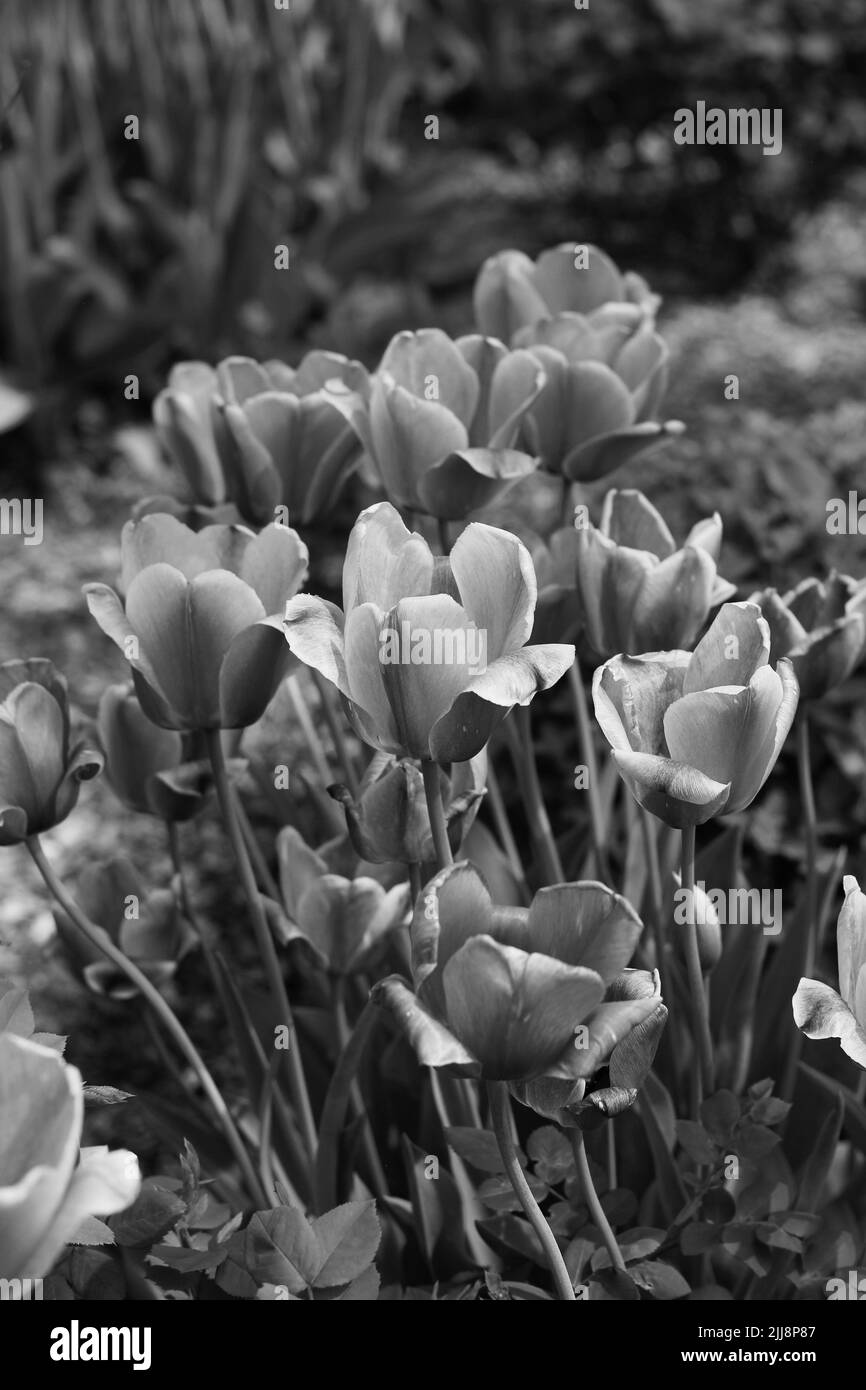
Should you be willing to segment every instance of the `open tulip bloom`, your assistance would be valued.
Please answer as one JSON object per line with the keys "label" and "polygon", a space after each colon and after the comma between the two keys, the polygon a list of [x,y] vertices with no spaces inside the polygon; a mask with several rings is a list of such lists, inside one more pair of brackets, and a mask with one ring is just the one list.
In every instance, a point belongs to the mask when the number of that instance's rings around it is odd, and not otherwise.
{"label": "open tulip bloom", "polygon": [[524,416],[542,389],[545,371],[530,352],[511,351],[499,340],[472,335],[453,341],[438,328],[397,334],[391,341],[365,393],[335,393],[332,398],[356,430],[388,499],[399,507],[417,510],[447,520],[461,520],[537,469],[537,461],[515,444]]}
{"label": "open tulip bloom", "polygon": [[99,752],[72,738],[66,682],[48,659],[15,660],[0,664],[0,845],[14,845],[63,821],[77,802],[80,783],[97,775],[104,764]]}
{"label": "open tulip bloom", "polygon": [[171,516],[156,514],[125,525],[121,538],[122,578],[126,604],[105,584],[91,584],[84,587],[90,613],[128,659],[141,708],[154,723],[176,731],[245,728],[260,717],[288,668],[286,645],[282,637],[282,613],[287,599],[297,591],[307,574],[308,551],[298,535],[287,527],[271,524],[257,535],[241,526],[211,526],[195,533]]}
{"label": "open tulip bloom", "polygon": [[562,884],[538,891],[530,908],[496,908],[481,876],[472,864],[463,861],[439,872],[418,897],[411,929],[414,994],[399,977],[389,977],[373,991],[381,1004],[389,1009],[413,1045],[422,1064],[489,1080],[526,1081],[549,1076],[568,1082],[567,1094],[579,1079],[589,1077],[602,1066],[618,1042],[658,1007],[656,994],[605,1001],[607,989],[624,972],[643,926],[631,906],[613,891],[596,882]]}
{"label": "open tulip bloom", "polygon": [[790,659],[799,683],[802,701],[819,699],[844,681],[860,662],[866,650],[866,580],[859,582],[833,571],[823,583],[811,577],[783,596],[771,588],[752,595],[752,601],[759,605],[771,633],[771,661],[783,656]]}
{"label": "open tulip bloom", "polygon": [[[642,277],[632,272],[621,273],[611,259],[595,245],[576,248],[571,242],[544,250],[535,261],[518,250],[506,250],[488,258],[479,270],[474,290],[475,317],[480,332],[511,342],[524,328],[531,328],[564,312],[579,313],[595,326],[604,327],[619,316],[621,322],[634,324],[653,320],[659,301]],[[578,249],[587,254],[579,257],[575,254]]]}
{"label": "open tulip bloom", "polygon": [[273,520],[277,506],[287,506],[291,521],[306,525],[328,508],[360,458],[356,438],[332,403],[324,387],[336,381],[355,391],[367,377],[362,365],[333,352],[309,352],[296,370],[276,360],[261,364],[246,357],[229,357],[213,368],[202,362],[178,362],[170,373],[168,387],[155,399],[153,411],[157,432],[169,454],[182,470],[195,500],[211,508],[234,502],[244,518],[259,524]]}
{"label": "open tulip bloom", "polygon": [[753,603],[726,603],[693,653],[675,650],[633,657],[617,655],[594,672],[593,691],[596,717],[610,745],[618,769],[638,802],[672,827],[699,825],[718,813],[741,811],[751,803],[771,772],[792,724],[798,701],[798,686],[790,662],[782,659],[774,668],[769,665],[770,630]]}
{"label": "open tulip bloom", "polygon": [[599,526],[576,526],[576,586],[582,612],[585,635],[595,654],[603,660],[617,654],[691,647],[712,609],[733,596],[736,587],[720,578],[716,567],[721,543],[722,521],[718,514],[695,525],[679,550],[661,515],[640,491],[611,489],[605,498]]}
{"label": "open tulip bloom", "polygon": [[839,992],[816,980],[802,977],[792,1001],[794,1021],[809,1039],[839,1039],[842,1050],[862,1068],[866,1068],[866,899],[855,876],[846,875],[843,880],[845,900],[837,922],[837,940]]}
{"label": "open tulip bloom", "polygon": [[113,1215],[130,1205],[138,1195],[141,1179],[135,1155],[123,1149],[111,1153],[104,1147],[79,1149],[83,1122],[83,1078],[57,1051],[6,1031],[0,1035],[0,1278],[40,1278],[45,1275],[88,1217]]}
{"label": "open tulip bloom", "polygon": [[351,534],[343,571],[343,612],[315,596],[298,596],[286,605],[285,630],[290,650],[339,689],[354,729],[367,744],[384,751],[442,763],[466,761],[478,753],[514,704],[527,705],[536,692],[554,685],[575,659],[572,645],[525,646],[532,630],[537,583],[528,551],[513,535],[476,522],[465,528],[448,557],[435,557],[421,535],[410,533],[390,503],[378,503],[361,514]]}

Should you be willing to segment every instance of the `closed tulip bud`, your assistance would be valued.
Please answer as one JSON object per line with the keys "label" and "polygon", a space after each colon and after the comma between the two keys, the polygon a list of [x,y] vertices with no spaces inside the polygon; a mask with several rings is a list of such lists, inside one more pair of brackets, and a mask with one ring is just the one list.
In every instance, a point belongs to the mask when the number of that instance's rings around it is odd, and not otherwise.
{"label": "closed tulip bud", "polygon": [[448,558],[435,558],[421,535],[410,533],[390,503],[379,503],[362,513],[351,533],[343,571],[344,611],[307,595],[288,602],[284,627],[291,651],[335,685],[344,698],[347,714],[360,738],[373,747],[395,754],[443,763],[466,761],[477,755],[514,704],[528,704],[534,694],[558,680],[574,659],[574,647],[563,645],[528,646],[536,600],[536,579],[528,551],[514,536],[475,522],[462,531]]}
{"label": "closed tulip bud", "polygon": [[320,852],[313,851],[294,827],[286,827],[278,834],[277,845],[280,885],[286,917],[283,924],[283,938],[286,942],[303,941],[318,962],[333,975],[346,976],[364,969],[392,931],[405,922],[410,903],[408,884],[402,883],[386,890],[380,882],[368,876],[347,877],[332,871],[325,846]]}
{"label": "closed tulip bud", "polygon": [[295,532],[284,526],[270,525],[257,536],[243,527],[208,527],[196,534],[170,516],[153,515],[125,525],[120,546],[125,605],[111,588],[100,583],[84,586],[90,613],[128,659],[141,708],[154,723],[173,730],[239,729],[253,723],[260,717],[288,669],[281,615],[287,599],[297,591],[306,576],[308,552]]}
{"label": "closed tulip bud", "polygon": [[725,604],[693,653],[675,650],[636,657],[616,656],[595,671],[593,688],[596,717],[612,749],[617,768],[637,801],[666,823],[677,828],[699,824],[720,813],[744,810],[754,799],[775,764],[794,717],[798,696],[797,682],[789,661],[781,660],[774,669],[769,666],[770,632],[756,605],[749,603]]}
{"label": "closed tulip bud", "polygon": [[0,845],[14,845],[63,821],[77,802],[80,783],[97,775],[104,763],[99,753],[72,738],[66,683],[49,660],[35,659],[23,661],[15,660],[0,664]]}
{"label": "closed tulip bud", "polygon": [[781,597],[775,589],[767,589],[752,596],[751,601],[759,605],[771,632],[771,661],[783,657],[790,660],[799,683],[801,700],[818,700],[844,681],[859,664],[866,650],[866,580],[858,581],[833,571],[825,582],[809,578]]}
{"label": "closed tulip bud", "polygon": [[[77,886],[77,900],[88,918],[103,929],[115,945],[157,986],[162,986],[173,976],[180,961],[196,943],[197,938],[178,908],[178,884],[169,888],[143,891],[136,871],[126,859],[118,857],[98,864],[88,864],[81,873]],[[54,914],[59,937],[69,960],[92,992],[120,1000],[134,998],[138,992],[125,975],[79,932],[62,908],[56,908]]]}
{"label": "closed tulip bud", "polygon": [[615,309],[626,322],[652,320],[660,302],[641,277],[632,272],[622,275],[603,251],[591,245],[576,248],[573,243],[564,243],[542,252],[534,262],[521,251],[505,250],[487,259],[478,274],[473,295],[476,321],[480,332],[510,343],[521,329],[530,328],[563,312],[573,312],[603,322]]}
{"label": "closed tulip bud", "polygon": [[[436,858],[421,771],[413,762],[379,753],[373,759],[362,780],[357,799],[343,785],[329,788],[330,794],[344,806],[349,836],[358,855],[369,862],[432,863]],[[484,790],[486,755],[482,753],[468,762],[455,764],[450,777],[441,768],[439,774],[449,839],[453,853],[458,853],[462,839],[474,821]]]}
{"label": "closed tulip bud", "polygon": [[837,944],[839,992],[819,981],[802,977],[792,1001],[795,1025],[810,1039],[838,1038],[843,1051],[862,1068],[866,1069],[866,899],[855,876],[846,875],[843,880],[845,899],[837,921]]}
{"label": "closed tulip bud", "polygon": [[472,865],[463,861],[434,876],[416,903],[411,930],[414,995],[399,978],[392,977],[377,986],[373,996],[392,1013],[415,1048],[421,1063],[492,1080],[526,1081],[549,1076],[567,1080],[570,1091],[577,1079],[588,1077],[640,1018],[648,1017],[658,1004],[654,997],[604,1002],[606,988],[626,966],[642,928],[639,919],[626,901],[599,883],[570,883],[540,890],[529,909],[494,907],[482,877]]}
{"label": "closed tulip bud", "polygon": [[692,645],[712,609],[733,596],[736,588],[719,577],[716,565],[723,523],[718,515],[694,527],[679,550],[660,514],[639,490],[612,490],[606,495],[599,528],[589,525],[576,528],[576,585],[587,640],[596,656],[604,660],[616,654],[687,648]]}
{"label": "closed tulip bud", "polygon": [[138,1197],[141,1181],[137,1160],[131,1152],[100,1147],[79,1149],[83,1126],[84,1092],[81,1074],[56,1051],[8,1031],[0,1034],[0,1279],[43,1278],[89,1216],[107,1217],[125,1209]]}
{"label": "closed tulip bud", "polygon": [[[695,925],[701,971],[708,975],[720,961],[723,947],[721,925],[715,906],[703,887],[696,883],[691,890],[681,889],[681,875],[674,873],[672,877],[674,888],[673,900],[676,907],[673,915],[678,927],[690,922]],[[686,960],[683,931],[675,930],[674,937],[681,959]]]}
{"label": "closed tulip bud", "polygon": [[423,511],[443,519],[461,520],[536,470],[536,461],[515,444],[526,412],[539,395],[544,381],[544,369],[530,352],[510,351],[496,339],[471,335],[454,341],[438,328],[397,334],[388,347],[365,393],[335,393],[332,398],[351,423],[369,456],[388,499],[398,506]]}

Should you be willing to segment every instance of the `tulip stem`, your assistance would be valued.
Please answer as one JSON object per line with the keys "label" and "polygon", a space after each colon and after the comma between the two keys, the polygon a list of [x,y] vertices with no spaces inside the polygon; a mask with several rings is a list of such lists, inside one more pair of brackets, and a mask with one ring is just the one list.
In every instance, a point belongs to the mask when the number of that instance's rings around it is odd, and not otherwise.
{"label": "tulip stem", "polygon": [[[358,1080],[354,1076],[350,1089],[351,1101],[362,1122],[362,1142],[369,1172],[370,1186],[377,1197],[381,1199],[388,1196],[388,1182],[383,1169],[370,1120]],[[350,1040],[351,1032],[345,1008],[345,977],[337,976],[333,982],[332,1000],[336,1033],[340,1052],[344,1050]]]}
{"label": "tulip stem", "polygon": [[[812,976],[814,972],[816,945],[819,929],[818,885],[817,868],[818,832],[811,764],[810,731],[807,708],[802,708],[797,723],[797,749],[798,773],[806,855],[806,904],[798,948],[799,960],[793,979]],[[798,1028],[792,1036],[779,1093],[782,1099],[790,1101],[795,1087],[797,1070],[803,1046],[803,1035]]]}
{"label": "tulip stem", "polygon": [[447,833],[447,826],[442,799],[438,763],[425,759],[421,763],[426,802],[439,870],[452,865],[454,861]]}
{"label": "tulip stem", "polygon": [[317,1145],[316,1130],[292,1014],[280,965],[256,881],[246,843],[236,811],[236,806],[227,772],[219,729],[206,730],[207,745],[223,819],[232,847],[249,909],[260,957],[267,977],[278,1021],[287,1028],[289,1045],[286,1051],[290,1092],[310,1157],[314,1157]]}
{"label": "tulip stem", "polygon": [[337,1173],[339,1140],[350,1098],[352,1086],[366,1045],[378,1019],[378,1007],[372,999],[368,999],[341,1053],[333,1072],[321,1113],[319,1147],[316,1155],[315,1190],[319,1215],[328,1211],[338,1202],[337,1185]]}
{"label": "tulip stem", "polygon": [[504,800],[497,775],[493,766],[492,759],[488,752],[488,764],[486,776],[486,789],[489,797],[491,811],[498,835],[525,904],[529,902],[531,896],[526,883],[523,867],[508,817]]}
{"label": "tulip stem", "polygon": [[260,889],[277,902],[281,901],[280,890],[269,868],[239,793],[232,787],[232,799],[239,823]]}
{"label": "tulip stem", "polygon": [[625,1261],[595,1188],[585,1147],[583,1132],[580,1128],[569,1130],[569,1135],[579,1183],[592,1220],[599,1231],[614,1268],[627,1273]]}
{"label": "tulip stem", "polygon": [[579,754],[585,759],[592,838],[598,873],[603,882],[612,886],[611,871],[605,844],[606,836],[605,820],[601,803],[598,764],[585,688],[579,662],[577,656],[568,673],[572,688],[577,726]]}
{"label": "tulip stem", "polygon": [[47,887],[75,925],[92,945],[119,969],[140,992],[194,1071],[213,1109],[226,1140],[237,1162],[252,1199],[257,1202],[262,1196],[261,1185],[249,1155],[224,1099],[201,1056],[179,1020],[147,976],[112,942],[105,930],[88,919],[72,898],[47,858],[38,837],[34,835],[25,840],[28,850]]}
{"label": "tulip stem", "polygon": [[544,801],[535,759],[530,710],[529,706],[522,706],[514,711],[517,722],[511,729],[510,745],[518,775],[522,780],[524,797],[531,831],[539,855],[542,878],[545,886],[564,882],[564,874]]}
{"label": "tulip stem", "polygon": [[509,1094],[506,1083],[502,1081],[487,1081],[487,1090],[491,1120],[506,1173],[524,1212],[543,1249],[558,1296],[562,1301],[576,1301],[574,1288],[556,1238],[533,1195],[517,1156],[514,1142]]}
{"label": "tulip stem", "polygon": [[335,714],[331,701],[328,683],[315,668],[310,668],[313,680],[316,686],[324,715],[332,739],[337,760],[340,765],[352,796],[357,797],[359,789],[359,782],[339,714]]}
{"label": "tulip stem", "polygon": [[708,1006],[699,954],[695,907],[695,826],[685,826],[681,832],[681,886],[684,891],[686,907],[686,921],[684,925],[684,949],[693,1014],[695,1041],[699,1059],[699,1073],[695,1074],[698,1081],[696,1106],[700,1105],[702,1088],[704,1097],[712,1094],[714,1082],[713,1048],[710,1028]]}
{"label": "tulip stem", "polygon": [[448,522],[438,517],[436,523],[441,556],[449,556],[451,545],[448,532]]}

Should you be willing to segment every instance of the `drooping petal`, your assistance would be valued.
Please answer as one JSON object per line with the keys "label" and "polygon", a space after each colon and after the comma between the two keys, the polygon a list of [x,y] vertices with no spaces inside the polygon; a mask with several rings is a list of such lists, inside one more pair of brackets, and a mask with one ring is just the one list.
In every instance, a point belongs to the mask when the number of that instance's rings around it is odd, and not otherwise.
{"label": "drooping petal", "polygon": [[837,992],[823,983],[802,977],[792,1001],[794,1020],[797,1026],[811,1039],[838,1038],[844,1052],[862,1067],[866,1068],[866,1028],[862,1027],[853,1013]]}
{"label": "drooping petal", "polygon": [[545,646],[530,646],[500,658],[483,673],[473,678],[448,711],[435,724],[430,735],[430,756],[440,762],[466,762],[482,749],[493,731],[515,704],[526,705],[538,691],[548,689],[567,671],[574,661],[574,647],[566,644],[552,644]]}
{"label": "drooping petal", "polygon": [[390,976],[373,986],[371,997],[376,1004],[388,1012],[413,1048],[421,1065],[444,1069],[453,1075],[478,1077],[481,1070],[479,1062],[442,1022],[437,1020],[399,976]]}
{"label": "drooping petal", "polygon": [[710,778],[701,770],[666,757],[643,753],[613,749],[612,755],[620,772],[638,801],[667,824],[676,828],[703,823],[721,810],[727,803],[731,791],[730,783],[722,784]]}
{"label": "drooping petal", "polygon": [[312,595],[298,595],[288,601],[285,611],[283,627],[289,648],[302,662],[318,671],[346,697],[351,695],[345,665],[343,614],[336,606]]}

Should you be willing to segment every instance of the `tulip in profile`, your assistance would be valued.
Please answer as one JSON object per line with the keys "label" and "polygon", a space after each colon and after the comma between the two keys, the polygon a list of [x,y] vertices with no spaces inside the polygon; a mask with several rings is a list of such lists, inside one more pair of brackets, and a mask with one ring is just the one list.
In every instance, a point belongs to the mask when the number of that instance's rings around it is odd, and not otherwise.
{"label": "tulip in profile", "polygon": [[473,865],[463,861],[435,875],[418,899],[411,928],[414,993],[396,976],[376,986],[378,1002],[390,1010],[414,1046],[422,1064],[443,1067],[460,1074],[514,1082],[550,1076],[565,1081],[568,1094],[578,1079],[591,1077],[620,1040],[657,1008],[656,996],[605,1000],[606,992],[627,965],[642,929],[640,920],[625,900],[598,882],[570,883],[540,890],[529,909],[494,907],[485,883]]}
{"label": "tulip in profile", "polygon": [[792,1001],[795,1023],[809,1039],[838,1038],[844,1052],[860,1066],[866,1069],[866,899],[855,876],[846,875],[843,880],[845,899],[838,918],[837,937],[839,992],[818,981],[802,978]]}
{"label": "tulip in profile", "polygon": [[63,821],[76,804],[80,783],[97,775],[104,763],[99,753],[72,737],[66,683],[48,659],[13,660],[0,665],[0,845],[14,845]]}
{"label": "tulip in profile", "polygon": [[439,329],[399,332],[390,342],[366,392],[332,396],[355,428],[389,500],[400,507],[423,511],[443,519],[461,520],[537,469],[536,461],[515,444],[524,416],[542,388],[545,371],[530,352],[510,351],[496,339],[472,335],[453,341]]}
{"label": "tulip in profile", "polygon": [[285,633],[291,650],[339,689],[355,731],[368,745],[397,755],[444,763],[466,761],[478,753],[514,704],[524,705],[562,676],[575,657],[573,647],[565,645],[528,646],[536,600],[536,579],[528,551],[514,536],[476,522],[465,528],[447,558],[434,557],[423,537],[409,532],[390,503],[379,503],[362,513],[352,531],[343,570],[343,612],[318,598],[300,595],[286,606]]}
{"label": "tulip in profile", "polygon": [[[362,779],[356,799],[346,787],[338,784],[327,789],[344,807],[349,837],[359,857],[373,863],[432,864],[436,857],[422,775],[416,763],[379,752],[372,759]],[[439,768],[441,798],[451,850],[456,854],[464,837],[473,824],[485,789],[487,761],[484,751],[466,762],[456,763],[449,774]]]}
{"label": "tulip in profile", "polygon": [[294,531],[281,525],[270,525],[257,535],[240,526],[211,526],[195,533],[170,516],[156,514],[125,525],[121,539],[122,576],[126,604],[105,584],[89,584],[85,588],[90,613],[126,656],[142,709],[154,723],[172,730],[236,729],[259,719],[288,668],[286,648],[282,636],[282,613],[287,599],[298,590],[307,572],[308,551]]}
{"label": "tulip in profile", "polygon": [[79,1149],[83,1120],[83,1085],[81,1075],[54,1050],[6,1031],[0,1035],[0,1277],[7,1279],[42,1278],[49,1270],[88,1217],[113,1215],[134,1202],[141,1186],[136,1156],[125,1150],[110,1152],[105,1147]]}
{"label": "tulip in profile", "polygon": [[791,661],[800,686],[802,701],[819,699],[844,681],[860,662],[866,650],[866,580],[858,581],[833,571],[826,580],[808,579],[783,596],[773,589],[767,589],[752,596],[751,601],[759,605],[771,632],[771,661],[785,656]]}
{"label": "tulip in profile", "polygon": [[234,503],[243,517],[259,525],[273,520],[277,506],[287,507],[291,521],[305,525],[326,511],[358,461],[359,452],[355,436],[332,403],[325,387],[336,381],[355,391],[367,379],[363,366],[336,353],[316,351],[307,355],[296,370],[277,360],[261,364],[248,357],[229,357],[213,368],[202,362],[181,362],[172,369],[167,388],[155,399],[153,411],[157,432],[169,455],[185,473],[194,501],[212,509]]}
{"label": "tulip in profile", "polygon": [[640,491],[611,489],[605,498],[599,527],[576,522],[576,586],[583,617],[586,640],[601,661],[620,653],[633,653],[691,647],[712,609],[733,596],[736,588],[719,577],[717,567],[723,525],[718,514],[694,526],[679,550],[663,518]]}
{"label": "tulip in profile", "polygon": [[596,670],[593,687],[596,717],[610,745],[617,767],[636,799],[667,824],[678,828],[700,824],[719,813],[741,811],[752,802],[775,764],[794,717],[798,698],[797,682],[789,661],[781,660],[774,669],[769,664],[770,632],[756,605],[749,603],[726,603],[693,653],[676,650],[633,657],[618,655]]}

